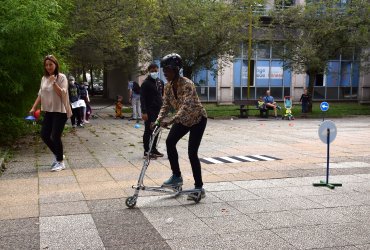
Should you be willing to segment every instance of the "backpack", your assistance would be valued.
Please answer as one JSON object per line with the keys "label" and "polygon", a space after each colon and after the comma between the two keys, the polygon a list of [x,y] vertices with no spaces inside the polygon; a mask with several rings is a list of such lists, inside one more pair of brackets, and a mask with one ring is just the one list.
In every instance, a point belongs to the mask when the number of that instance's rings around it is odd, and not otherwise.
{"label": "backpack", "polygon": [[140,89],[141,89],[138,83],[137,82],[133,82],[133,89],[132,89],[135,94],[140,94]]}
{"label": "backpack", "polygon": [[80,97],[83,98],[87,97],[87,92],[85,86],[81,86],[79,87],[80,93]]}

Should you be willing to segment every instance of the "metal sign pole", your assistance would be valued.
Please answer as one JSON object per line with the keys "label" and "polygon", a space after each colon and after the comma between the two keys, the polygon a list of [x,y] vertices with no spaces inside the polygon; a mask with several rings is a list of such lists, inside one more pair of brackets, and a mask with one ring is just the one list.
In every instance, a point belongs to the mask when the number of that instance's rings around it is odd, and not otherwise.
{"label": "metal sign pole", "polygon": [[329,183],[329,174],[330,170],[329,166],[330,158],[330,143],[335,139],[337,131],[335,124],[332,121],[328,120],[323,122],[322,123],[319,128],[319,134],[321,141],[327,144],[327,153],[326,174],[326,180],[324,181],[322,180],[318,183],[313,183],[313,186],[324,186],[333,189],[337,186],[342,186],[342,184],[338,183]]}

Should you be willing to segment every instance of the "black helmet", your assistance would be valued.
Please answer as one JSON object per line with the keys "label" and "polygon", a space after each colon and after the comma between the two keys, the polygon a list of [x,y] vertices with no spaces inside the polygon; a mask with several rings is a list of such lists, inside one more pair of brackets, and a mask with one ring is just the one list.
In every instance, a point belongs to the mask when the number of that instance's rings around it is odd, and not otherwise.
{"label": "black helmet", "polygon": [[180,69],[183,67],[182,62],[181,56],[175,53],[171,53],[163,57],[160,63],[161,68],[169,67],[172,68],[176,68]]}

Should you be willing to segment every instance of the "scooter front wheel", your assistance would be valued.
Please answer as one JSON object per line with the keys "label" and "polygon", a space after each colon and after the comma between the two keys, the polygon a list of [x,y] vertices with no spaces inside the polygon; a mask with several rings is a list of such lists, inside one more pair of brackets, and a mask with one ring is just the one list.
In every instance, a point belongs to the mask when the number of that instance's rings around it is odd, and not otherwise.
{"label": "scooter front wheel", "polygon": [[128,208],[132,208],[136,205],[137,199],[137,197],[133,196],[131,196],[127,198],[125,203]]}

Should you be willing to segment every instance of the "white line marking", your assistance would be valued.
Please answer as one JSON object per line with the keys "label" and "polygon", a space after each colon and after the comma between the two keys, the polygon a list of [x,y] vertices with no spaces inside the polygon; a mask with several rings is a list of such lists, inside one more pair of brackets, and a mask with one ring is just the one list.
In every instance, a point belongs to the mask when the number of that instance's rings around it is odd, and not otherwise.
{"label": "white line marking", "polygon": [[258,158],[269,161],[273,161],[276,159],[272,159],[264,156],[258,155],[254,155],[252,156]]}
{"label": "white line marking", "polygon": [[258,160],[244,156],[235,156],[235,157],[245,160],[252,162],[254,162],[258,161]]}
{"label": "white line marking", "polygon": [[242,162],[235,159],[228,157],[218,157],[220,158],[231,162],[232,163],[239,163]]}
{"label": "white line marking", "polygon": [[203,159],[216,164],[223,163],[225,163],[212,158],[203,158]]}

